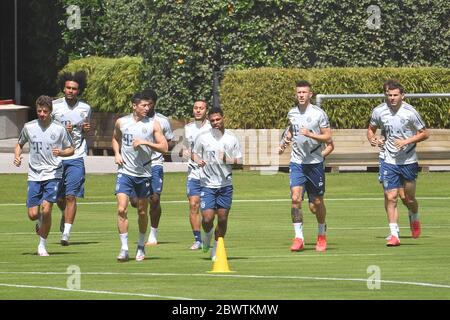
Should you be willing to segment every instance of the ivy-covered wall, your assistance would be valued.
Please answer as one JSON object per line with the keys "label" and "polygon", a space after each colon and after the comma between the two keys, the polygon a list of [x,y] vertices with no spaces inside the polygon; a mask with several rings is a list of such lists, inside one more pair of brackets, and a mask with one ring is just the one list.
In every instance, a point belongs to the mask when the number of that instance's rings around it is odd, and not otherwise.
{"label": "ivy-covered wall", "polygon": [[[161,96],[158,107],[161,112],[181,118],[190,116],[193,97],[202,96],[211,99],[212,72],[261,67],[311,68],[324,67],[362,67],[449,66],[448,50],[450,43],[449,18],[450,2],[445,0],[408,0],[398,1],[380,0],[375,3],[371,0],[295,0],[242,0],[236,1],[212,0],[58,0],[59,6],[78,5],[81,10],[81,30],[63,29],[62,34],[65,44],[60,53],[71,58],[93,55],[116,57],[127,55],[143,57],[145,65],[144,86],[153,86]],[[66,23],[67,15],[62,17],[60,24]]]}

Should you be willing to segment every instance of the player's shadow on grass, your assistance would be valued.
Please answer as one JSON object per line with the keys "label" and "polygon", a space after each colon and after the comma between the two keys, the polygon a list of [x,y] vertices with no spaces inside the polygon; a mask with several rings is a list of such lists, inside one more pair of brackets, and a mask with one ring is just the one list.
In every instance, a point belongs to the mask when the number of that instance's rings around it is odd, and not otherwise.
{"label": "player's shadow on grass", "polygon": [[[64,255],[73,254],[77,254],[80,252],[59,252],[49,251],[49,256],[58,255]],[[37,256],[39,255],[35,252],[25,252],[21,254],[24,256]]]}
{"label": "player's shadow on grass", "polygon": [[[240,256],[230,256],[232,257],[227,257],[227,260],[247,260],[251,258]],[[205,260],[213,262],[211,259],[212,258],[205,257],[201,259],[204,260]]]}
{"label": "player's shadow on grass", "polygon": [[[420,238],[415,239],[411,236],[401,236],[400,238],[400,242],[403,239],[413,239],[418,241],[423,238],[430,238],[430,236],[422,236],[421,234]],[[382,236],[378,236],[374,238],[381,239],[383,239],[387,238]]]}
{"label": "player's shadow on grass", "polygon": [[[101,242],[93,241],[73,241],[75,242],[70,241],[69,244],[69,246],[86,245],[95,244],[97,244]],[[60,244],[59,242],[55,242],[55,244]]]}

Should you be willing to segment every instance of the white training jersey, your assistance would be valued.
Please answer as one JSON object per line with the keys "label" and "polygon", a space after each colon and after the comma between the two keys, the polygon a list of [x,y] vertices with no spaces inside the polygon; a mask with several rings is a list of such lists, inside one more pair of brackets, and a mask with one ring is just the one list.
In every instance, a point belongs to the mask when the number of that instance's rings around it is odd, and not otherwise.
{"label": "white training jersey", "polygon": [[120,130],[122,134],[121,147],[121,154],[124,164],[119,166],[118,173],[120,173],[136,177],[151,177],[151,167],[153,152],[149,146],[141,145],[136,148],[133,147],[133,139],[138,138],[154,142],[154,120],[146,117],[141,120],[136,122],[132,114],[119,118]]}
{"label": "white training jersey", "polygon": [[293,135],[293,141],[290,161],[294,163],[303,164],[311,164],[323,162],[323,158],[321,154],[322,148],[322,142],[313,139],[300,134],[300,129],[303,127],[316,134],[321,134],[321,128],[327,128],[330,126],[328,117],[322,109],[314,105],[310,104],[306,108],[304,112],[301,112],[298,106],[293,107],[288,113],[288,117]]}
{"label": "white training jersey", "polygon": [[61,178],[63,170],[61,158],[53,155],[52,150],[54,148],[58,148],[62,150],[72,146],[72,140],[65,127],[53,121],[47,128],[43,128],[38,120],[34,120],[25,124],[21,132],[18,140],[18,144],[23,145],[27,142],[29,143],[29,162],[28,181],[44,181],[57,178]]}
{"label": "white training jersey", "polygon": [[61,98],[53,101],[53,108],[52,115],[53,119],[65,127],[69,122],[73,124],[73,128],[71,135],[74,145],[75,151],[73,156],[63,158],[66,160],[71,159],[75,159],[87,156],[87,145],[82,128],[84,122],[89,122],[91,117],[91,107],[87,104],[79,100],[76,103],[73,107],[68,105],[65,98]]}
{"label": "white training jersey", "polygon": [[384,148],[384,158],[386,163],[402,165],[403,164],[408,164],[417,162],[416,147],[415,143],[407,145],[402,149],[398,150],[395,145],[395,139],[406,139],[416,135],[417,131],[425,128],[425,124],[416,110],[409,104],[402,102],[402,104],[396,113],[385,103],[382,104],[373,110],[370,122],[370,126],[375,126],[383,131],[386,137]]}
{"label": "white training jersey", "polygon": [[223,162],[223,156],[224,152],[228,158],[242,158],[242,155],[238,139],[228,129],[223,133],[217,129],[212,128],[199,134],[194,145],[194,152],[202,159],[206,162],[205,166],[200,168],[200,185],[211,188],[218,188],[232,185],[232,164],[227,164]]}
{"label": "white training jersey", "polygon": [[[188,145],[190,152],[192,152],[194,148],[195,141],[199,134],[200,134],[211,129],[211,125],[207,119],[203,124],[199,121],[194,121],[186,125],[184,129],[185,130],[184,134],[184,138]],[[188,165],[188,178],[195,179],[200,179],[200,169],[196,162],[189,158]]]}
{"label": "white training jersey", "polygon": [[[158,121],[161,127],[163,134],[168,142],[174,138],[174,136],[170,123],[169,119],[165,116],[159,113],[155,113],[155,115],[151,118],[150,119]],[[164,158],[162,153],[158,152],[154,151],[156,152],[153,152],[152,162],[152,166],[158,166],[156,165],[162,166],[164,162]]]}

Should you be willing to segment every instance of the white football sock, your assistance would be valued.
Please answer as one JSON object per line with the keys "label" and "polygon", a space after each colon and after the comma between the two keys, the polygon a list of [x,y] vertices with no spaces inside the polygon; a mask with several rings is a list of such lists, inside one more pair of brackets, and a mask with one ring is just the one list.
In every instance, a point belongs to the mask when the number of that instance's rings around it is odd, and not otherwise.
{"label": "white football sock", "polygon": [[72,224],[66,223],[64,223],[64,229],[63,234],[70,235],[71,230],[72,226]]}
{"label": "white football sock", "polygon": [[302,239],[304,238],[303,234],[302,223],[293,223],[295,234],[295,238],[299,238]]}
{"label": "white football sock", "polygon": [[48,240],[41,237],[39,237],[40,239],[39,245],[38,246],[45,249],[46,247],[46,241]]}
{"label": "white football sock", "polygon": [[121,242],[121,250],[129,251],[128,250],[128,233],[122,233],[124,234],[119,234]]}
{"label": "white football sock", "polygon": [[151,227],[151,230],[149,234],[148,241],[149,242],[157,242],[157,238],[158,228],[155,228]]}
{"label": "white football sock", "polygon": [[390,229],[391,235],[396,236],[394,237],[399,238],[399,236],[398,232],[399,228],[397,223],[389,223],[389,227]]}

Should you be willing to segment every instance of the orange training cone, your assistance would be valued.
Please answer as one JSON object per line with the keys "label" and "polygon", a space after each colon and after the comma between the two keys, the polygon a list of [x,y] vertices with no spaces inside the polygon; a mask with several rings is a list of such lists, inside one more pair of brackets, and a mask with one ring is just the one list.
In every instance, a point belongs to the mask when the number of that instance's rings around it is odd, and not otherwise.
{"label": "orange training cone", "polygon": [[225,273],[232,272],[234,271],[230,271],[227,260],[227,256],[224,244],[224,240],[223,237],[219,237],[217,242],[216,257],[215,262],[214,260],[213,269],[209,272],[214,273]]}

